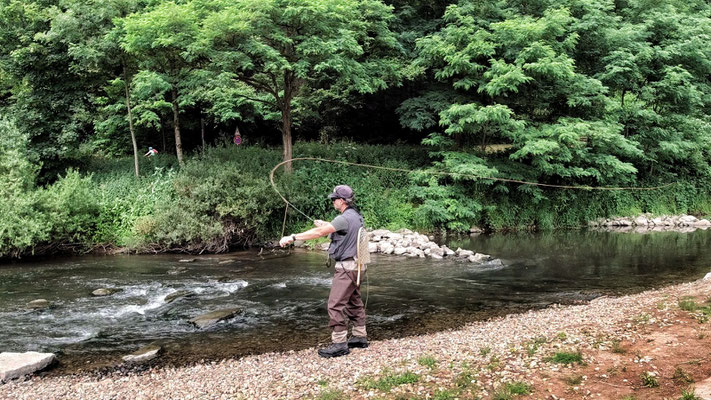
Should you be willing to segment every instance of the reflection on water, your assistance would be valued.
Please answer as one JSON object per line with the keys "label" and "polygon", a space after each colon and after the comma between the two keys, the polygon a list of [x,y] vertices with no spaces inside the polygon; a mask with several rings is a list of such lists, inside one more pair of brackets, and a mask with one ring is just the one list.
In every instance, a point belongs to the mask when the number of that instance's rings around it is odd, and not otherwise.
{"label": "reflection on water", "polygon": [[[326,306],[331,274],[325,267],[323,253],[297,251],[287,257],[270,258],[247,252],[197,258],[191,264],[179,263],[177,255],[86,257],[4,265],[0,269],[0,351],[60,351],[66,359],[131,352],[141,345],[153,342],[162,344],[175,359],[219,358],[261,352],[309,347],[328,340]],[[588,232],[567,232],[499,235],[453,240],[448,245],[475,250],[502,259],[504,267],[484,268],[465,262],[376,255],[367,277],[369,331],[375,339],[419,333],[455,326],[476,319],[559,303],[576,303],[604,294],[620,294],[699,278],[711,269],[710,232],[679,233],[668,232],[644,234]],[[235,318],[201,332],[187,321],[202,313],[235,306],[243,311]],[[25,303],[40,298],[50,300],[52,308],[40,311],[26,310]],[[92,290],[105,287],[121,290],[108,297],[91,297]],[[166,300],[180,291],[181,297]]]}

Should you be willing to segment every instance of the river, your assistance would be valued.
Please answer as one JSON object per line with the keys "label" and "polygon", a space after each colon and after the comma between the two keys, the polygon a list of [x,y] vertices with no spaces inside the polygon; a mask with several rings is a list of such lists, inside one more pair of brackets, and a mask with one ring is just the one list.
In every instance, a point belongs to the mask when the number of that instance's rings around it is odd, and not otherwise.
{"label": "river", "polygon": [[[331,273],[325,266],[325,253],[301,250],[260,253],[256,250],[207,256],[160,255],[91,256],[37,260],[0,265],[0,351],[45,351],[58,353],[61,361],[59,372],[116,367],[123,356],[146,344],[160,344],[165,351],[157,363],[178,365],[272,351],[295,350],[328,343],[326,306]],[[492,255],[503,261],[503,267],[482,267],[466,262],[375,255],[362,289],[366,298],[370,339],[386,339],[454,328],[468,322],[552,305],[581,303],[602,295],[619,295],[697,279],[711,270],[711,230],[688,233],[660,232],[646,234],[579,231],[493,235],[448,239],[446,244]],[[199,314],[233,306],[242,310],[236,317],[203,331],[187,322]],[[41,298],[51,301],[53,307],[38,311],[27,310],[26,303]],[[97,288],[121,289],[117,293],[102,298],[90,295]],[[165,297],[180,290],[191,294],[167,303]],[[195,258],[195,262],[181,263],[184,258]]]}

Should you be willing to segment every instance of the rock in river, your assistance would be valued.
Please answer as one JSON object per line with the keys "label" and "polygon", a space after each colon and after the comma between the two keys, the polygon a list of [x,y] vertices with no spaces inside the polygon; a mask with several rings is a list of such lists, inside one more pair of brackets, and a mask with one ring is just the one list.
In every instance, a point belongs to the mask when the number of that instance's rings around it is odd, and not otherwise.
{"label": "rock in river", "polygon": [[121,289],[111,288],[101,288],[94,290],[92,293],[93,296],[107,296],[117,292],[121,291]]}
{"label": "rock in river", "polygon": [[149,345],[141,348],[135,352],[125,356],[121,358],[127,362],[138,363],[145,362],[156,358],[162,349],[160,346],[153,345]]}
{"label": "rock in river", "polygon": [[28,309],[39,310],[44,309],[50,307],[51,303],[48,301],[44,299],[38,299],[29,302],[25,305]]}
{"label": "rock in river", "polygon": [[209,327],[219,322],[233,317],[242,310],[238,308],[229,308],[211,312],[206,314],[201,315],[188,321],[190,322],[199,328],[204,328]]}
{"label": "rock in river", "polygon": [[50,353],[27,352],[22,353],[4,352],[0,354],[0,382],[4,382],[44,369],[54,362],[56,358],[54,354]]}
{"label": "rock in river", "polygon": [[179,290],[168,295],[164,298],[165,303],[170,303],[175,300],[182,297],[185,297],[194,295],[194,293],[190,291],[186,290]]}

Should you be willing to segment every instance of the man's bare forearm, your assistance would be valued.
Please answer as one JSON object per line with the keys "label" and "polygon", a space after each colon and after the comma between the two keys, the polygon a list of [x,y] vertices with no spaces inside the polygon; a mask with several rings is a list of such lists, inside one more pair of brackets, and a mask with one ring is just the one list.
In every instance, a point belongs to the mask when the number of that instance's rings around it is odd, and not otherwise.
{"label": "man's bare forearm", "polygon": [[328,229],[328,226],[322,226],[320,227],[316,227],[304,232],[296,234],[295,237],[298,240],[307,240],[314,239],[325,236],[332,232],[332,230]]}

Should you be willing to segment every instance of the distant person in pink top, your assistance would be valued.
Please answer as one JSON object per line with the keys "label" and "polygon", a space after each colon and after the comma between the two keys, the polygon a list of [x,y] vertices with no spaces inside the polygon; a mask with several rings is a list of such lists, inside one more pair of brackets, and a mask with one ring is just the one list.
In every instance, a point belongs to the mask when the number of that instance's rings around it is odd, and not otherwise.
{"label": "distant person in pink top", "polygon": [[241,135],[239,130],[237,127],[233,140],[234,144],[239,146],[240,144],[241,146],[242,140]]}

